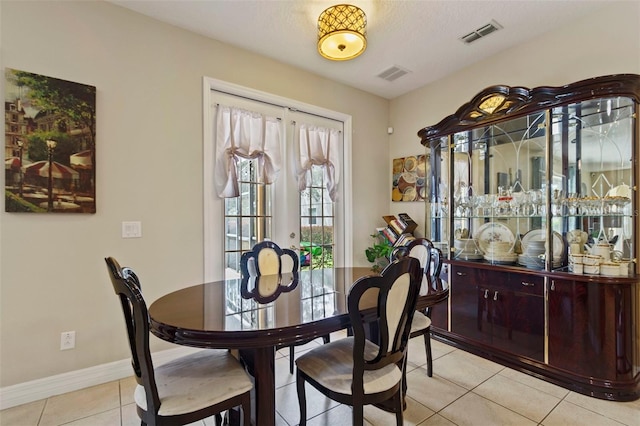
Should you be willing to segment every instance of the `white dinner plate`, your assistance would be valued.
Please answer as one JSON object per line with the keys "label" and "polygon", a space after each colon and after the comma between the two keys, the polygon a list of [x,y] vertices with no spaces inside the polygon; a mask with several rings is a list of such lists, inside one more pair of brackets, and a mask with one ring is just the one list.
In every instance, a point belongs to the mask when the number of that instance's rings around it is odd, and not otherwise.
{"label": "white dinner plate", "polygon": [[514,235],[508,227],[500,223],[492,222],[481,225],[475,233],[474,238],[482,251],[486,253],[491,241],[500,241],[509,242],[512,246],[515,241]]}
{"label": "white dinner plate", "polygon": [[[528,232],[523,236],[521,241],[523,252],[526,252],[528,242],[533,241],[545,241],[546,237],[546,229],[536,229]],[[564,252],[564,242],[562,237],[559,233],[554,231],[553,234],[553,256],[554,260],[561,259]]]}

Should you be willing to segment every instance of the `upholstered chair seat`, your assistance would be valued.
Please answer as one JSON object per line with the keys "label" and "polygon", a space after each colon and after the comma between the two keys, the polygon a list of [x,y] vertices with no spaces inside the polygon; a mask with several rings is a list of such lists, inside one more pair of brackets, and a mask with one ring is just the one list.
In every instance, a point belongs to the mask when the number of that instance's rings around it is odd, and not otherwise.
{"label": "upholstered chair seat", "polygon": [[[155,368],[155,377],[160,403],[158,415],[166,417],[179,415],[198,411],[227,400],[229,396],[240,395],[251,390],[253,386],[245,371],[236,359],[227,351],[206,349],[174,360]],[[134,393],[135,402],[142,410],[147,411],[147,398],[144,386],[138,384]]]}
{"label": "upholstered chair seat", "polygon": [[[352,336],[314,348],[314,352],[307,352],[299,356],[296,362],[297,367],[310,377],[314,377],[321,386],[334,392],[345,395],[352,395],[352,376],[354,364],[353,352],[354,340]],[[398,384],[402,378],[402,370],[395,364],[389,364],[378,370],[368,370],[364,372],[363,380],[365,394],[379,393]],[[367,340],[365,344],[365,359],[372,359],[376,356],[379,350],[378,346]]]}

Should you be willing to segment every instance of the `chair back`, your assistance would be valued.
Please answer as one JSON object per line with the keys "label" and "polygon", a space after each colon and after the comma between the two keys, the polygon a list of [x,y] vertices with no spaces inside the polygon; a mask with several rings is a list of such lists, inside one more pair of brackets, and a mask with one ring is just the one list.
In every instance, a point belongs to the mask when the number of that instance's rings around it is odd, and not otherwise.
{"label": "chair back", "polygon": [[160,401],[157,390],[149,344],[149,317],[146,303],[141,292],[140,281],[134,271],[127,267],[122,268],[114,258],[110,257],[105,259],[115,293],[120,297],[132,358],[132,365],[137,383],[144,387],[147,401],[147,412],[157,414],[160,407]]}
{"label": "chair back", "polygon": [[[376,370],[394,362],[401,370],[407,346],[413,317],[416,306],[421,278],[421,268],[418,260],[407,256],[388,265],[379,276],[368,276],[359,279],[351,286],[348,297],[348,309],[353,329],[354,343],[353,355],[354,359],[353,382],[353,391],[355,397],[357,393],[363,394],[363,375],[365,370]],[[377,339],[378,351],[374,358],[365,359],[365,325],[376,322],[378,332]]]}
{"label": "chair back", "polygon": [[240,263],[242,280],[241,285],[241,295],[246,298],[253,298],[261,303],[267,303],[274,300],[283,292],[291,291],[297,286],[299,278],[298,272],[299,262],[297,254],[292,250],[280,247],[272,241],[263,241],[258,243],[249,251],[242,254]]}
{"label": "chair back", "polygon": [[419,260],[424,272],[419,294],[422,296],[436,292],[443,291],[443,284],[440,275],[443,263],[442,261],[443,257],[440,249],[436,248],[430,240],[426,238],[416,238],[406,246],[393,249],[391,261],[395,260],[405,256],[410,256]]}

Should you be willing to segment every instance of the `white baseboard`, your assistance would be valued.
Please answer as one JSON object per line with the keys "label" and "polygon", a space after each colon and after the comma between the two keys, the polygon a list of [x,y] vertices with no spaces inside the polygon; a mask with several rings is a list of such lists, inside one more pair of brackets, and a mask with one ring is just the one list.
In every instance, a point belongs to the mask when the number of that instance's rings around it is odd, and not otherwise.
{"label": "white baseboard", "polygon": [[[130,359],[126,359],[109,363],[56,375],[14,385],[0,388],[0,410],[47,398],[53,396],[133,376],[132,368]],[[186,347],[181,347],[153,353],[154,367],[189,353],[200,350]]]}

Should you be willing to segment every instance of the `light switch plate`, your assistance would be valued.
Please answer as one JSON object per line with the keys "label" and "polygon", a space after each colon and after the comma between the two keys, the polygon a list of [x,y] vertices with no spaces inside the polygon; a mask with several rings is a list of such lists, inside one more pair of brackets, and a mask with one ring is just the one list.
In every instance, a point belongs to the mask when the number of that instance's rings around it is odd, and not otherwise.
{"label": "light switch plate", "polygon": [[122,238],[138,238],[142,237],[141,221],[122,221]]}

